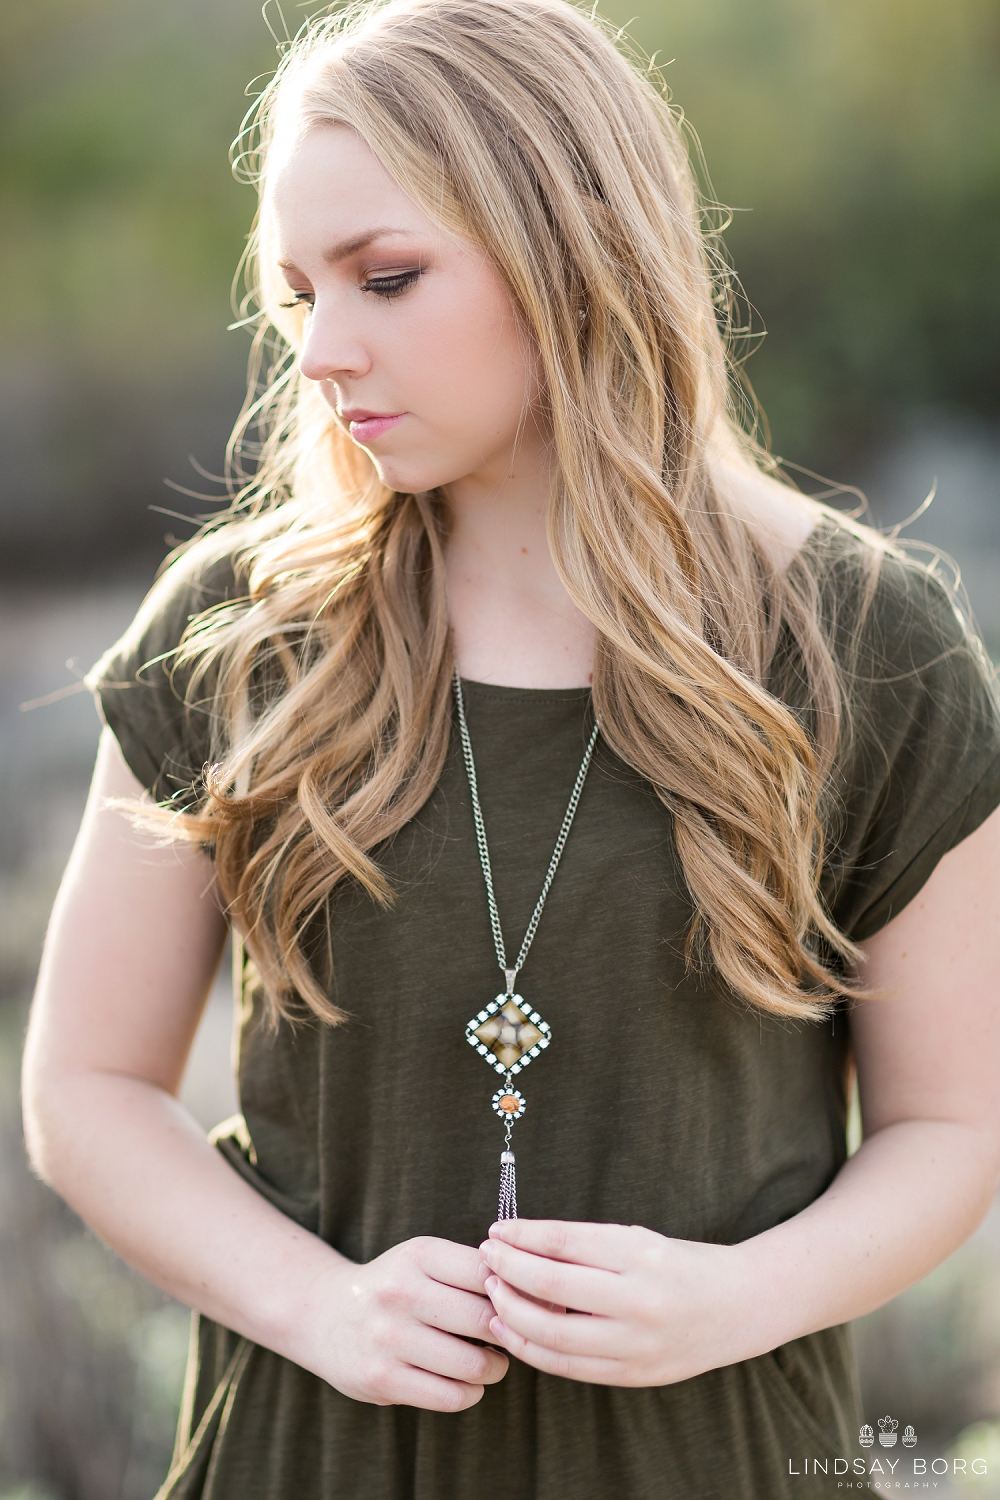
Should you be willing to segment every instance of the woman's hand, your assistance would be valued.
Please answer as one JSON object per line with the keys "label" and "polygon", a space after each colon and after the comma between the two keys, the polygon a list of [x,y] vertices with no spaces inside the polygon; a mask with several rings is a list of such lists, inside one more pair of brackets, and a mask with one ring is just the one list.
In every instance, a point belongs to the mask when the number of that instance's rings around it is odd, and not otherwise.
{"label": "woman's hand", "polygon": [[379,1405],[398,1404],[445,1412],[461,1411],[481,1400],[485,1385],[501,1381],[508,1368],[507,1356],[495,1348],[483,1348],[467,1340],[493,1341],[489,1326],[495,1310],[483,1292],[479,1251],[440,1238],[422,1237],[404,1241],[363,1266],[338,1258],[309,1290],[308,1305],[300,1310],[307,1348],[295,1348],[290,1355],[350,1398]]}
{"label": "woman's hand", "polygon": [[514,1356],[542,1371],[583,1382],[615,1386],[656,1386],[674,1382],[759,1352],[748,1335],[747,1308],[753,1304],[739,1247],[671,1239],[639,1226],[548,1221],[513,1220],[495,1223],[479,1252],[490,1273],[484,1283],[497,1315],[488,1325],[497,1341]]}
{"label": "woman's hand", "polygon": [[971,1233],[995,1199],[1000,1169],[996,1084],[1000,1055],[1000,880],[1000,809],[942,859],[916,898],[867,943],[862,980],[885,998],[859,1003],[851,1012],[852,1044],[858,1071],[865,1139],[822,1194],[796,1215],[732,1247],[667,1238],[641,1227],[519,1220],[495,1224],[479,1253],[491,1273],[483,1281],[499,1316],[489,1326],[503,1348],[539,1370],[585,1382],[622,1386],[666,1384],[761,1354],[787,1341],[865,1315],[925,1275]]}
{"label": "woman's hand", "polygon": [[84,823],[52,918],[26,1050],[24,1093],[27,1137],[34,1167],[122,1256],[165,1291],[236,1333],[301,1363],[355,1399],[456,1411],[474,1404],[508,1368],[505,1354],[464,1341],[490,1338],[491,1305],[484,1293],[478,1250],[437,1239],[414,1239],[358,1267],[285,1215],[233,1170],[175,1098],[227,931],[208,856],[195,849],[156,846],[115,809],[114,800],[145,795],[106,730]]}

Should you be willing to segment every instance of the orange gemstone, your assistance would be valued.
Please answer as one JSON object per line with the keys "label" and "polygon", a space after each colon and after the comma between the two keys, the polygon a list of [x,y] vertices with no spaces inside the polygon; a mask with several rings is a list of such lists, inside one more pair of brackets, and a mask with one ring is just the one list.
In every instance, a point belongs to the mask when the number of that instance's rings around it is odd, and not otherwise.
{"label": "orange gemstone", "polygon": [[520,1106],[519,1100],[513,1094],[504,1094],[498,1102],[500,1109],[505,1112],[512,1113],[516,1113]]}

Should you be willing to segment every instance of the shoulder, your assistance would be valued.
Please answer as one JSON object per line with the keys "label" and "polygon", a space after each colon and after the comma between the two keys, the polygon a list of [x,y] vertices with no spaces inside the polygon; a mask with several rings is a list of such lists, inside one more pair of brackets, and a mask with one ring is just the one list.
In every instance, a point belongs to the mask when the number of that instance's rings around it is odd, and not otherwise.
{"label": "shoulder", "polygon": [[781,483],[735,451],[719,454],[712,468],[717,497],[740,519],[776,573],[794,583],[799,598],[814,601],[816,618],[838,662],[846,667],[864,657],[869,670],[920,670],[945,651],[964,651],[986,662],[960,606],[957,592],[932,564],[910,555],[879,533]]}
{"label": "shoulder", "polygon": [[713,465],[713,477],[720,499],[738,515],[778,574],[812,580],[818,588],[817,606],[835,649],[861,645],[893,655],[913,655],[914,661],[946,640],[957,646],[973,640],[955,593],[933,565],[910,555],[876,531],[804,495],[761,469],[732,447],[720,452]]}
{"label": "shoulder", "polygon": [[989,662],[962,609],[955,589],[925,561],[908,556],[873,533],[833,519],[811,541],[824,618],[843,684],[847,733],[833,769],[828,809],[831,858],[824,867],[824,890],[836,922],[854,941],[865,941],[913,899],[941,857],[971,833],[1000,803],[1000,721]]}
{"label": "shoulder", "polygon": [[204,653],[180,651],[193,622],[210,619],[214,611],[247,599],[247,569],[243,560],[254,535],[245,522],[237,521],[206,534],[170,558],[122,637],[107,650],[86,677],[102,717],[117,738],[131,770],[157,801],[167,796],[188,799],[203,765],[211,756],[218,726],[214,707],[216,665]]}
{"label": "shoulder", "polygon": [[777,572],[782,574],[805,545],[825,513],[824,508],[787,484],[766,473],[730,443],[713,456],[712,479],[718,500],[740,519]]}
{"label": "shoulder", "polygon": [[168,559],[125,634],[106,656],[125,653],[150,661],[176,649],[191,622],[215,606],[247,596],[246,570],[242,560],[247,540],[245,527],[237,523],[203,536]]}
{"label": "shoulder", "polygon": [[171,663],[193,622],[206,623],[224,606],[250,607],[250,569],[258,550],[277,537],[290,524],[279,506],[272,511],[258,517],[238,517],[206,532],[168,557],[124,635],[105,652],[86,678],[93,691],[109,678],[120,681],[124,672],[129,679],[142,668]]}
{"label": "shoulder", "polygon": [[909,554],[868,528],[827,511],[810,537],[799,559],[813,570],[818,589],[821,614],[836,656],[847,669],[870,674],[873,681],[902,678],[942,668],[946,677],[948,658],[963,658],[979,676],[991,675],[988,661],[962,604],[958,589],[935,563]]}

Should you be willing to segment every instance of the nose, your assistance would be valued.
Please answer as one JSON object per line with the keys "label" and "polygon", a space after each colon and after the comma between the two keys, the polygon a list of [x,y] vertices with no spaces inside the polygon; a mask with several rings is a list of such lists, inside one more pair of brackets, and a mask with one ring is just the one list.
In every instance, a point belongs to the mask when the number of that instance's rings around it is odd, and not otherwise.
{"label": "nose", "polygon": [[308,316],[305,341],[300,352],[299,367],[304,377],[318,382],[345,377],[359,378],[369,372],[372,366],[371,355],[363,342],[350,327],[343,310],[317,300],[313,312]]}

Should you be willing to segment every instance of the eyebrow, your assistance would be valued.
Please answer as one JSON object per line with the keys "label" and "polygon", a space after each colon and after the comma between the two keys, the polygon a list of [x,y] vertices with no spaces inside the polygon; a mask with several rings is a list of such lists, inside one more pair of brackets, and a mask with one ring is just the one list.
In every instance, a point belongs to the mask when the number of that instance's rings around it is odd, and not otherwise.
{"label": "eyebrow", "polygon": [[[336,243],[324,251],[323,260],[329,264],[335,264],[369,245],[379,238],[391,236],[413,237],[413,232],[401,228],[385,227],[378,227]],[[278,261],[279,267],[284,270],[298,270],[291,261]]]}

